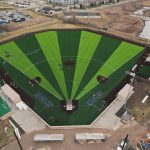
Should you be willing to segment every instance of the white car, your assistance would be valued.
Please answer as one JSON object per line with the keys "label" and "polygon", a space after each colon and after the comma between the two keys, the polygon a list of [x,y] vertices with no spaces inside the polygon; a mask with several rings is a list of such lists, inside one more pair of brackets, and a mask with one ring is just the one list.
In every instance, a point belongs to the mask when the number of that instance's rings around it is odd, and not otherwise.
{"label": "white car", "polygon": [[149,133],[147,134],[146,135],[147,139],[150,139],[150,133]]}
{"label": "white car", "polygon": [[[118,146],[116,150],[124,150],[127,146],[129,142],[127,139],[126,142],[123,140]],[[123,147],[124,144],[124,149]],[[125,144],[123,143],[125,142]]]}

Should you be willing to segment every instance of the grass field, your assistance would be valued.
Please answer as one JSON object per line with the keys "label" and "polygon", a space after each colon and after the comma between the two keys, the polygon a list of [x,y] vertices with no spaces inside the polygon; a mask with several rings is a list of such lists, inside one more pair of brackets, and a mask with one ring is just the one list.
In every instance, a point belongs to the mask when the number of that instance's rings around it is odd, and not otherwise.
{"label": "grass field", "polygon": [[[125,76],[125,71],[130,70],[138,60],[144,51],[144,47],[136,45],[114,38],[90,32],[78,30],[72,31],[52,31],[33,34],[35,35],[28,35],[7,43],[0,46],[0,64],[11,77],[18,87],[20,88],[34,99],[34,106],[33,110],[46,121],[49,125],[86,125],[91,123],[107,106],[105,98],[122,80]],[[71,114],[68,114],[62,110],[60,106],[61,100],[71,100],[74,99],[78,101],[79,107],[76,111]],[[33,87],[28,84],[29,80],[38,76],[42,78],[41,83]],[[98,75],[104,76],[107,80],[105,83],[101,84],[96,80]],[[63,63],[67,61],[73,61],[75,65],[65,66]],[[10,54],[9,58],[5,56],[6,52]]]}

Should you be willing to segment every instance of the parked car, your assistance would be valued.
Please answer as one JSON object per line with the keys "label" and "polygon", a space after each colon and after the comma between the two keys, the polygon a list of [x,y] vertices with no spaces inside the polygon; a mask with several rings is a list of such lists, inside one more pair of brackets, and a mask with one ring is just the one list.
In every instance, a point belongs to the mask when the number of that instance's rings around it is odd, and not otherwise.
{"label": "parked car", "polygon": [[150,149],[150,143],[145,143],[144,141],[140,140],[139,142],[141,150],[146,150]]}
{"label": "parked car", "polygon": [[0,24],[5,24],[10,23],[10,20],[9,19],[1,18],[0,19]]}
{"label": "parked car", "polygon": [[10,20],[8,19],[3,18],[3,20],[4,20],[6,24],[10,23]]}
{"label": "parked car", "polygon": [[20,22],[25,21],[25,18],[15,18],[11,20],[14,22]]}
{"label": "parked car", "polygon": [[0,20],[0,24],[5,24],[5,21],[1,19]]}

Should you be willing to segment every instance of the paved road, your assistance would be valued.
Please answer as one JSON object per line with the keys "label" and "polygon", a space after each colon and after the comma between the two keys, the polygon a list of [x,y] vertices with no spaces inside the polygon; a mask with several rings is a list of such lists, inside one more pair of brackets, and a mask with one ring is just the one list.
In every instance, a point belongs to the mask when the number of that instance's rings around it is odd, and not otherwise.
{"label": "paved road", "polygon": [[138,0],[121,0],[120,2],[112,4],[113,5],[107,4],[109,5],[101,5],[101,6],[88,9],[75,9],[72,11],[79,12],[87,12],[96,11],[97,9],[100,10],[100,9],[112,7],[125,4],[131,2],[132,2],[132,3],[137,1],[138,2],[140,1]]}

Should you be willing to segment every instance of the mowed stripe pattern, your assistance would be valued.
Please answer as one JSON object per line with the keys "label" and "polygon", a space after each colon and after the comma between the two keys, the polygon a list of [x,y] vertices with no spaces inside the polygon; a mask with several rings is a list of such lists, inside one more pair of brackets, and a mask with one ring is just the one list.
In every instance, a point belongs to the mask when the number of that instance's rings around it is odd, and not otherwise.
{"label": "mowed stripe pattern", "polygon": [[[122,42],[116,39],[85,31],[69,31],[65,33],[64,31],[49,31],[51,32],[46,32],[28,36],[1,46],[2,51],[1,52],[1,56],[5,51],[9,51],[13,57],[9,57],[7,61],[16,67],[26,75],[32,78],[38,75],[42,78],[42,86],[50,92],[60,99],[78,99],[81,97],[97,85],[96,76],[101,75],[108,77],[115,71],[134,56],[140,52],[142,48],[140,50],[139,46],[125,42]],[[75,60],[76,64],[74,67],[64,67],[63,64],[66,60]],[[18,62],[15,58],[19,57],[21,58],[21,63],[16,63]]]}
{"label": "mowed stripe pattern", "polygon": [[72,92],[71,97],[71,99],[73,99],[80,83],[89,64],[97,47],[99,42],[100,42],[101,37],[100,35],[89,32],[87,32],[83,31],[81,35],[80,44],[77,57],[76,67],[74,76]]}
{"label": "mowed stripe pattern", "polygon": [[[4,60],[12,65],[21,72],[23,73],[31,79],[36,78],[34,77],[38,76],[42,78],[41,86],[47,90],[48,91],[49,91],[55,96],[59,99],[62,97],[59,94],[54,88],[43,76],[41,72],[39,72],[39,71],[35,66],[19,48],[14,42],[10,42],[10,43],[5,44],[0,47],[1,48],[0,53],[1,56]],[[11,57],[8,57],[8,58],[4,56],[4,52],[8,50],[11,55]]]}
{"label": "mowed stripe pattern", "polygon": [[[48,61],[46,56],[49,56],[47,55],[45,56],[41,48],[42,48],[39,44],[35,36],[34,35],[30,35],[19,39],[15,41],[18,46],[22,51],[30,60],[34,65],[47,80],[47,81],[51,83],[51,84],[55,89],[55,90],[59,92],[62,97],[64,97],[63,93],[59,87],[59,85],[57,83],[56,79],[54,77],[55,72],[53,72],[53,68],[49,66]],[[49,39],[47,38],[45,37],[45,39]],[[50,56],[49,61],[51,58]],[[50,48],[49,52],[51,50]],[[44,39],[43,37],[42,39]],[[42,38],[42,35],[41,36]]]}
{"label": "mowed stripe pattern", "polygon": [[[105,62],[116,49],[119,46],[121,42],[120,40],[116,39],[106,36],[102,36],[102,37],[96,49],[85,73],[82,80],[81,79],[80,86],[79,85],[78,89],[76,93],[76,97],[79,94],[86,85],[97,72],[97,70],[98,70],[102,67]],[[91,70],[92,67],[92,72]]]}
{"label": "mowed stripe pattern", "polygon": [[36,34],[36,37],[40,45],[45,56],[47,61],[53,72],[54,76],[56,79],[59,85],[59,86],[63,93],[65,97],[66,100],[68,97],[65,81],[64,74],[62,70],[61,71],[60,66],[62,63],[60,52],[58,40],[57,34],[54,30],[53,32],[49,32],[45,33]]}
{"label": "mowed stripe pattern", "polygon": [[[143,47],[136,45],[107,36],[94,33],[88,31],[74,30],[66,31],[60,30],[58,31],[50,31],[41,33],[37,33],[33,35],[28,35],[0,46],[0,64],[8,73],[18,86],[34,99],[34,109],[49,125],[59,125],[89,124],[94,118],[98,116],[105,107],[105,96],[120,83],[125,76],[125,72],[131,70],[144,51]],[[78,110],[72,114],[67,114],[60,108],[60,103],[63,99],[67,100],[78,99],[79,106]],[[91,106],[87,106],[87,100],[99,91],[103,92],[103,96]],[[41,93],[49,101],[53,103],[53,107],[51,109],[47,107],[47,105],[38,100],[35,96],[36,93]],[[28,83],[29,80],[38,76],[41,78],[41,83],[37,86],[31,87]],[[98,75],[108,78],[107,82],[101,85],[97,80]],[[68,61],[73,63],[70,65],[65,65]],[[89,113],[89,117],[83,117]],[[9,58],[5,55],[9,53]]]}
{"label": "mowed stripe pattern", "polygon": [[141,52],[142,48],[140,49],[139,47],[132,44],[130,44],[126,42],[122,42],[116,50],[112,53],[108,59],[103,65],[92,78],[88,84],[86,86],[85,90],[82,91],[78,96],[78,98],[82,97],[82,96],[95,87],[98,83],[96,80],[96,77],[99,75],[101,75],[107,78],[109,78],[110,75],[116,71],[131,59],[139,53]]}
{"label": "mowed stripe pattern", "polygon": [[58,31],[57,34],[59,40],[60,54],[61,52],[62,62],[63,64],[68,61],[68,60],[73,62],[75,64],[70,66],[62,65],[62,68],[65,76],[66,86],[67,84],[68,99],[71,99],[71,93],[73,85],[74,85],[73,80],[76,67],[76,60],[78,53],[79,46],[80,42],[81,32],[79,31],[69,31],[71,32]]}

